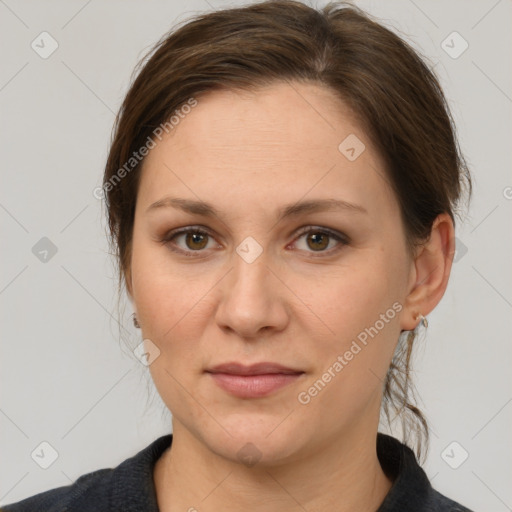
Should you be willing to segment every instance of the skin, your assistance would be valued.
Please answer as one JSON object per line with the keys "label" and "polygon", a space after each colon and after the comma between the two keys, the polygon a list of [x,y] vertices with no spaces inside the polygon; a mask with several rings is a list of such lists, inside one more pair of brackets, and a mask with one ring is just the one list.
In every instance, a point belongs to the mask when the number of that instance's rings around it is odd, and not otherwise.
{"label": "skin", "polygon": [[[393,484],[380,467],[375,447],[384,378],[401,331],[415,329],[418,313],[428,316],[441,299],[447,286],[454,250],[452,219],[444,213],[435,220],[430,239],[412,255],[408,254],[398,201],[388,183],[382,160],[350,110],[323,85],[278,83],[252,92],[217,91],[198,97],[198,105],[146,156],[136,204],[130,266],[124,276],[144,337],[156,345],[161,353],[149,367],[158,392],[173,415],[173,444],[156,463],[154,474],[159,508],[163,511],[281,511],[334,509],[342,512],[376,510]],[[265,398],[239,399],[217,386],[205,369],[230,360],[248,364],[264,361],[276,362],[305,372],[299,379]],[[403,307],[307,405],[299,403],[297,395],[318,380],[364,329],[372,326],[396,301]],[[286,205],[312,199],[338,199],[361,205],[367,213],[345,209],[304,213],[278,221],[278,209]],[[148,209],[150,205],[168,196],[210,202],[219,212],[212,217],[188,213],[172,206]],[[349,134],[355,134],[367,147],[355,161],[349,161],[337,148]],[[249,264],[235,250],[250,235],[264,251]],[[184,234],[162,243],[172,229],[199,226],[210,234],[189,240]],[[256,446],[259,459],[253,467],[241,462],[237,452],[249,442]],[[325,227],[350,237],[347,245],[321,233]],[[191,257],[171,251],[172,247],[190,253]],[[300,234],[298,229],[311,227],[310,234]]]}

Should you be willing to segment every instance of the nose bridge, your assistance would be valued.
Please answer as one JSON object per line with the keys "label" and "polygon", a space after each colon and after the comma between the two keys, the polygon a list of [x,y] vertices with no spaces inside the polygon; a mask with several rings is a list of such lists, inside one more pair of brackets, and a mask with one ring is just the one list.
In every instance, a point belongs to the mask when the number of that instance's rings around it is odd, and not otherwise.
{"label": "nose bridge", "polygon": [[258,242],[253,236],[248,236],[239,243],[232,256],[233,271],[231,273],[229,289],[235,295],[242,294],[238,299],[251,299],[256,300],[261,299],[262,295],[270,290],[265,290],[265,286],[268,282],[270,271],[268,265],[272,263],[269,260],[269,251],[264,249],[263,245],[265,242],[260,235]]}
{"label": "nose bridge", "polygon": [[230,289],[233,294],[240,294],[244,297],[238,298],[250,298],[257,299],[268,291],[268,277],[269,271],[267,257],[262,255],[258,256],[254,261],[249,262],[238,254],[233,259],[233,270],[231,277]]}
{"label": "nose bridge", "polygon": [[245,248],[243,242],[237,249],[237,253],[233,253],[233,268],[223,286],[221,302],[217,312],[217,321],[220,326],[228,327],[237,332],[242,336],[255,336],[262,328],[271,327],[281,329],[286,321],[286,313],[283,302],[282,292],[276,279],[269,267],[270,263],[266,253],[262,251],[255,257],[255,246],[248,244]]}

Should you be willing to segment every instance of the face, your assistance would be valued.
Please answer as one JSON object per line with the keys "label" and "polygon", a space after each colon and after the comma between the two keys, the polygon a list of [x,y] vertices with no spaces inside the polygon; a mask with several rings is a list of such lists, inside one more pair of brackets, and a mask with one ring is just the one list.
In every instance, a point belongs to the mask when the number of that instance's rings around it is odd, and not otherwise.
{"label": "face", "polygon": [[[161,352],[149,367],[159,394],[172,413],[174,432],[183,432],[205,448],[228,459],[239,460],[250,442],[261,463],[292,461],[377,427],[383,382],[402,327],[400,317],[412,274],[398,202],[386,179],[382,161],[351,111],[322,85],[275,84],[252,93],[214,92],[197,98],[198,104],[146,156],[137,199],[128,285],[144,338]],[[297,373],[248,378],[209,373],[215,366],[233,362],[248,365],[264,362],[277,363]]]}

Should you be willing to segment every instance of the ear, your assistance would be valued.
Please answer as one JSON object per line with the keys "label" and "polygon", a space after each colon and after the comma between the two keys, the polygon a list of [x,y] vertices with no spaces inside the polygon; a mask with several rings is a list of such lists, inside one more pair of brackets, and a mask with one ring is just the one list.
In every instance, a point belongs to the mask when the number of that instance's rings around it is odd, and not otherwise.
{"label": "ear", "polygon": [[419,315],[427,316],[436,306],[444,295],[448,282],[455,250],[455,238],[453,221],[448,213],[442,213],[434,221],[429,239],[418,248],[411,271],[411,275],[409,283],[409,292],[406,298],[403,312],[400,322],[402,330],[413,330],[419,322]]}

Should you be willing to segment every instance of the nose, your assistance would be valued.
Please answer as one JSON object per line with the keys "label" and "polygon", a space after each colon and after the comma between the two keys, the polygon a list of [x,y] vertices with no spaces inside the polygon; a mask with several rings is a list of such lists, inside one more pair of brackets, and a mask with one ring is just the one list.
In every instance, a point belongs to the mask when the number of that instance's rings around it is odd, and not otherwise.
{"label": "nose", "polygon": [[287,307],[287,293],[290,293],[277,274],[269,265],[264,253],[253,262],[249,263],[235,253],[233,258],[235,266],[221,282],[221,297],[215,316],[218,326],[224,330],[232,331],[244,338],[257,338],[262,336],[264,331],[267,336],[269,331],[279,331],[284,329],[289,321],[289,311]]}

